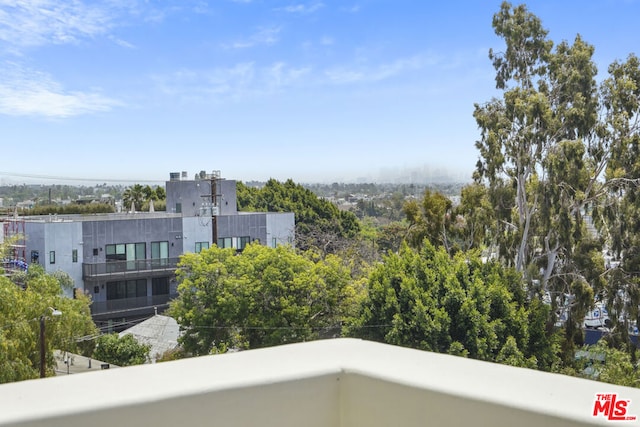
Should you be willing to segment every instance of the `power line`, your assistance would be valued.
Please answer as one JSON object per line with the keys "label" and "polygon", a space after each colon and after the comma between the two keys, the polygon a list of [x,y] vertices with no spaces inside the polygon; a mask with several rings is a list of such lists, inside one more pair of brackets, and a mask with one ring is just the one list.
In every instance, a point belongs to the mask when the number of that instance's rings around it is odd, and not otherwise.
{"label": "power line", "polygon": [[92,182],[114,182],[129,183],[133,182],[140,183],[164,183],[164,180],[145,180],[137,179],[107,178],[109,179],[101,178],[91,178],[69,177],[52,175],[19,173],[3,171],[0,171],[0,176],[4,176],[22,178],[28,178],[52,180],[65,181]]}

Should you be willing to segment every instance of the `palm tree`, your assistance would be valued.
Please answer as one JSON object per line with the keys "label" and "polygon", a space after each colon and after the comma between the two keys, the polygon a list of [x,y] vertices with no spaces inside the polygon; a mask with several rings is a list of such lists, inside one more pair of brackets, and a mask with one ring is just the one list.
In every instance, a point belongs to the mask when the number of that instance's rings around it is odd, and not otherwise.
{"label": "palm tree", "polygon": [[145,199],[144,191],[142,185],[138,184],[126,188],[123,194],[123,203],[125,208],[129,208],[135,206],[141,208]]}

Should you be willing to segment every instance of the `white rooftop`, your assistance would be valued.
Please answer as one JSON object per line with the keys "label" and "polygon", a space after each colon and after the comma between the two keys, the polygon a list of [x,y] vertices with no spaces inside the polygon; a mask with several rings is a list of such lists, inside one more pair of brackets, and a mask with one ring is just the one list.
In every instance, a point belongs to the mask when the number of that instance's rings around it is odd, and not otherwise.
{"label": "white rooftop", "polygon": [[119,333],[120,338],[125,335],[130,334],[140,343],[150,346],[149,357],[153,363],[167,351],[176,348],[178,344],[179,330],[179,326],[176,321],[172,317],[160,315],[154,315],[154,316]]}

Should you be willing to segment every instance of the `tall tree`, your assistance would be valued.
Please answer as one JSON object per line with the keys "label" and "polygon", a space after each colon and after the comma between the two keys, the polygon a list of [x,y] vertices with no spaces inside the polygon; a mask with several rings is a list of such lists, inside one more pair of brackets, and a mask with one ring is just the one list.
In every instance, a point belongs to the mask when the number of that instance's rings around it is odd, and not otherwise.
{"label": "tall tree", "polygon": [[125,209],[129,209],[133,206],[139,209],[141,208],[145,200],[145,193],[144,188],[141,184],[136,184],[130,187],[127,187],[123,193],[123,203]]}
{"label": "tall tree", "polygon": [[[90,299],[80,293],[75,300],[63,297],[60,283],[56,278],[45,273],[41,267],[35,265],[30,267],[25,279],[26,288],[23,290],[6,277],[0,277],[0,383],[36,378],[40,375],[40,327],[44,323],[45,341],[45,366],[47,375],[52,374],[55,363],[52,352],[53,348],[75,352],[83,350],[83,343],[82,337],[92,337],[96,332],[96,328],[92,320],[89,307]],[[52,308],[63,314],[54,317]],[[90,352],[92,348],[84,347],[85,351]]]}
{"label": "tall tree", "polygon": [[477,252],[460,252],[452,258],[443,247],[436,248],[427,241],[418,252],[405,245],[398,254],[388,254],[383,263],[378,265],[369,277],[366,296],[358,313],[349,324],[348,334],[352,336],[433,351],[466,356],[475,358],[549,370],[558,362],[554,340],[546,331],[546,319],[550,308],[536,300],[528,301],[519,274],[513,268],[505,268],[495,262],[483,263]]}
{"label": "tall tree", "polygon": [[500,227],[495,236],[502,258],[522,272],[526,272],[529,280],[538,279],[545,290],[572,282],[561,278],[581,276],[571,259],[586,232],[584,217],[589,205],[597,202],[602,190],[600,180],[606,164],[606,148],[597,131],[599,102],[595,76],[597,71],[592,59],[594,48],[577,36],[572,45],[562,41],[555,49],[539,19],[523,5],[513,7],[505,1],[492,22],[497,35],[505,39],[505,53],[489,52],[496,71],[496,88],[503,90],[503,96],[484,105],[476,105],[474,114],[481,131],[481,138],[476,145],[481,153],[475,177],[478,182],[486,182]]}
{"label": "tall tree", "polygon": [[282,246],[271,248],[256,244],[250,244],[238,256],[234,250],[214,247],[196,254],[187,254],[182,257],[177,275],[180,282],[178,290],[180,296],[172,302],[169,311],[177,320],[184,332],[180,340],[186,352],[197,355],[224,351],[230,348],[242,349],[262,347],[314,339],[324,336],[340,335],[343,319],[353,311],[353,305],[357,302],[358,288],[351,280],[350,272],[338,258],[330,255],[323,259],[313,259],[297,253],[290,247]]}
{"label": "tall tree", "polygon": [[594,206],[594,216],[598,226],[610,242],[611,255],[614,259],[621,260],[618,267],[608,271],[607,278],[606,298],[612,324],[612,334],[617,344],[627,346],[631,351],[635,362],[636,346],[631,343],[629,336],[629,330],[640,322],[640,249],[640,178],[640,85],[640,60],[634,55],[630,55],[626,61],[613,63],[609,68],[610,77],[604,81],[602,91],[605,108],[604,121],[601,131],[602,138],[606,141],[611,154],[607,162],[606,177],[607,187],[605,203]]}
{"label": "tall tree", "polygon": [[[475,107],[474,115],[481,131],[481,139],[476,143],[480,156],[474,176],[477,183],[487,185],[498,226],[493,238],[502,260],[522,272],[532,291],[550,293],[553,306],[568,310],[567,340],[579,344],[581,340],[580,328],[585,311],[593,304],[593,288],[597,291],[604,285],[598,275],[604,262],[599,254],[605,241],[589,234],[585,218],[598,211],[609,183],[605,179],[604,173],[613,153],[612,126],[600,120],[607,102],[602,103],[595,77],[597,70],[592,59],[594,48],[577,35],[572,44],[564,41],[554,46],[540,20],[523,5],[515,6],[504,2],[492,21],[495,31],[505,42],[505,51],[497,54],[492,50],[489,55],[496,70],[496,87],[502,91],[502,97]],[[573,346],[567,344],[567,358]]]}
{"label": "tall tree", "polygon": [[356,216],[351,212],[339,210],[336,205],[327,200],[317,197],[314,193],[289,179],[283,183],[271,178],[262,188],[249,187],[238,181],[237,186],[238,210],[257,211],[294,212],[296,225],[296,247],[302,250],[314,248],[319,249],[322,254],[334,253],[349,245],[347,240],[357,235],[360,229]]}

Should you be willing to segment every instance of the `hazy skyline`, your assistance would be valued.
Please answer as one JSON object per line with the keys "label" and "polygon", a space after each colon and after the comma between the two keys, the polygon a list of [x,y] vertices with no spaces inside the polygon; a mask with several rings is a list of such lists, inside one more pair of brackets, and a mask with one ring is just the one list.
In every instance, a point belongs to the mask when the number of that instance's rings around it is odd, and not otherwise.
{"label": "hazy skyline", "polygon": [[[487,55],[490,48],[499,51],[503,48],[490,23],[501,2],[423,2],[411,0],[309,1],[251,0],[175,1],[111,0],[86,2],[74,0],[0,0],[0,124],[4,161],[0,169],[0,181],[74,182],[62,178],[164,182],[171,172],[187,171],[190,178],[199,170],[221,170],[224,177],[246,181],[291,178],[298,182],[345,182],[393,180],[399,176],[418,181],[429,175],[447,173],[456,179],[469,179],[478,157],[474,144],[479,135],[472,113],[474,103],[484,103],[496,94],[493,69]],[[600,80],[610,63],[635,53],[640,40],[634,19],[640,15],[640,3],[631,0],[573,1],[526,1],[530,10],[540,17],[553,42],[572,41],[577,33],[594,46]]]}

